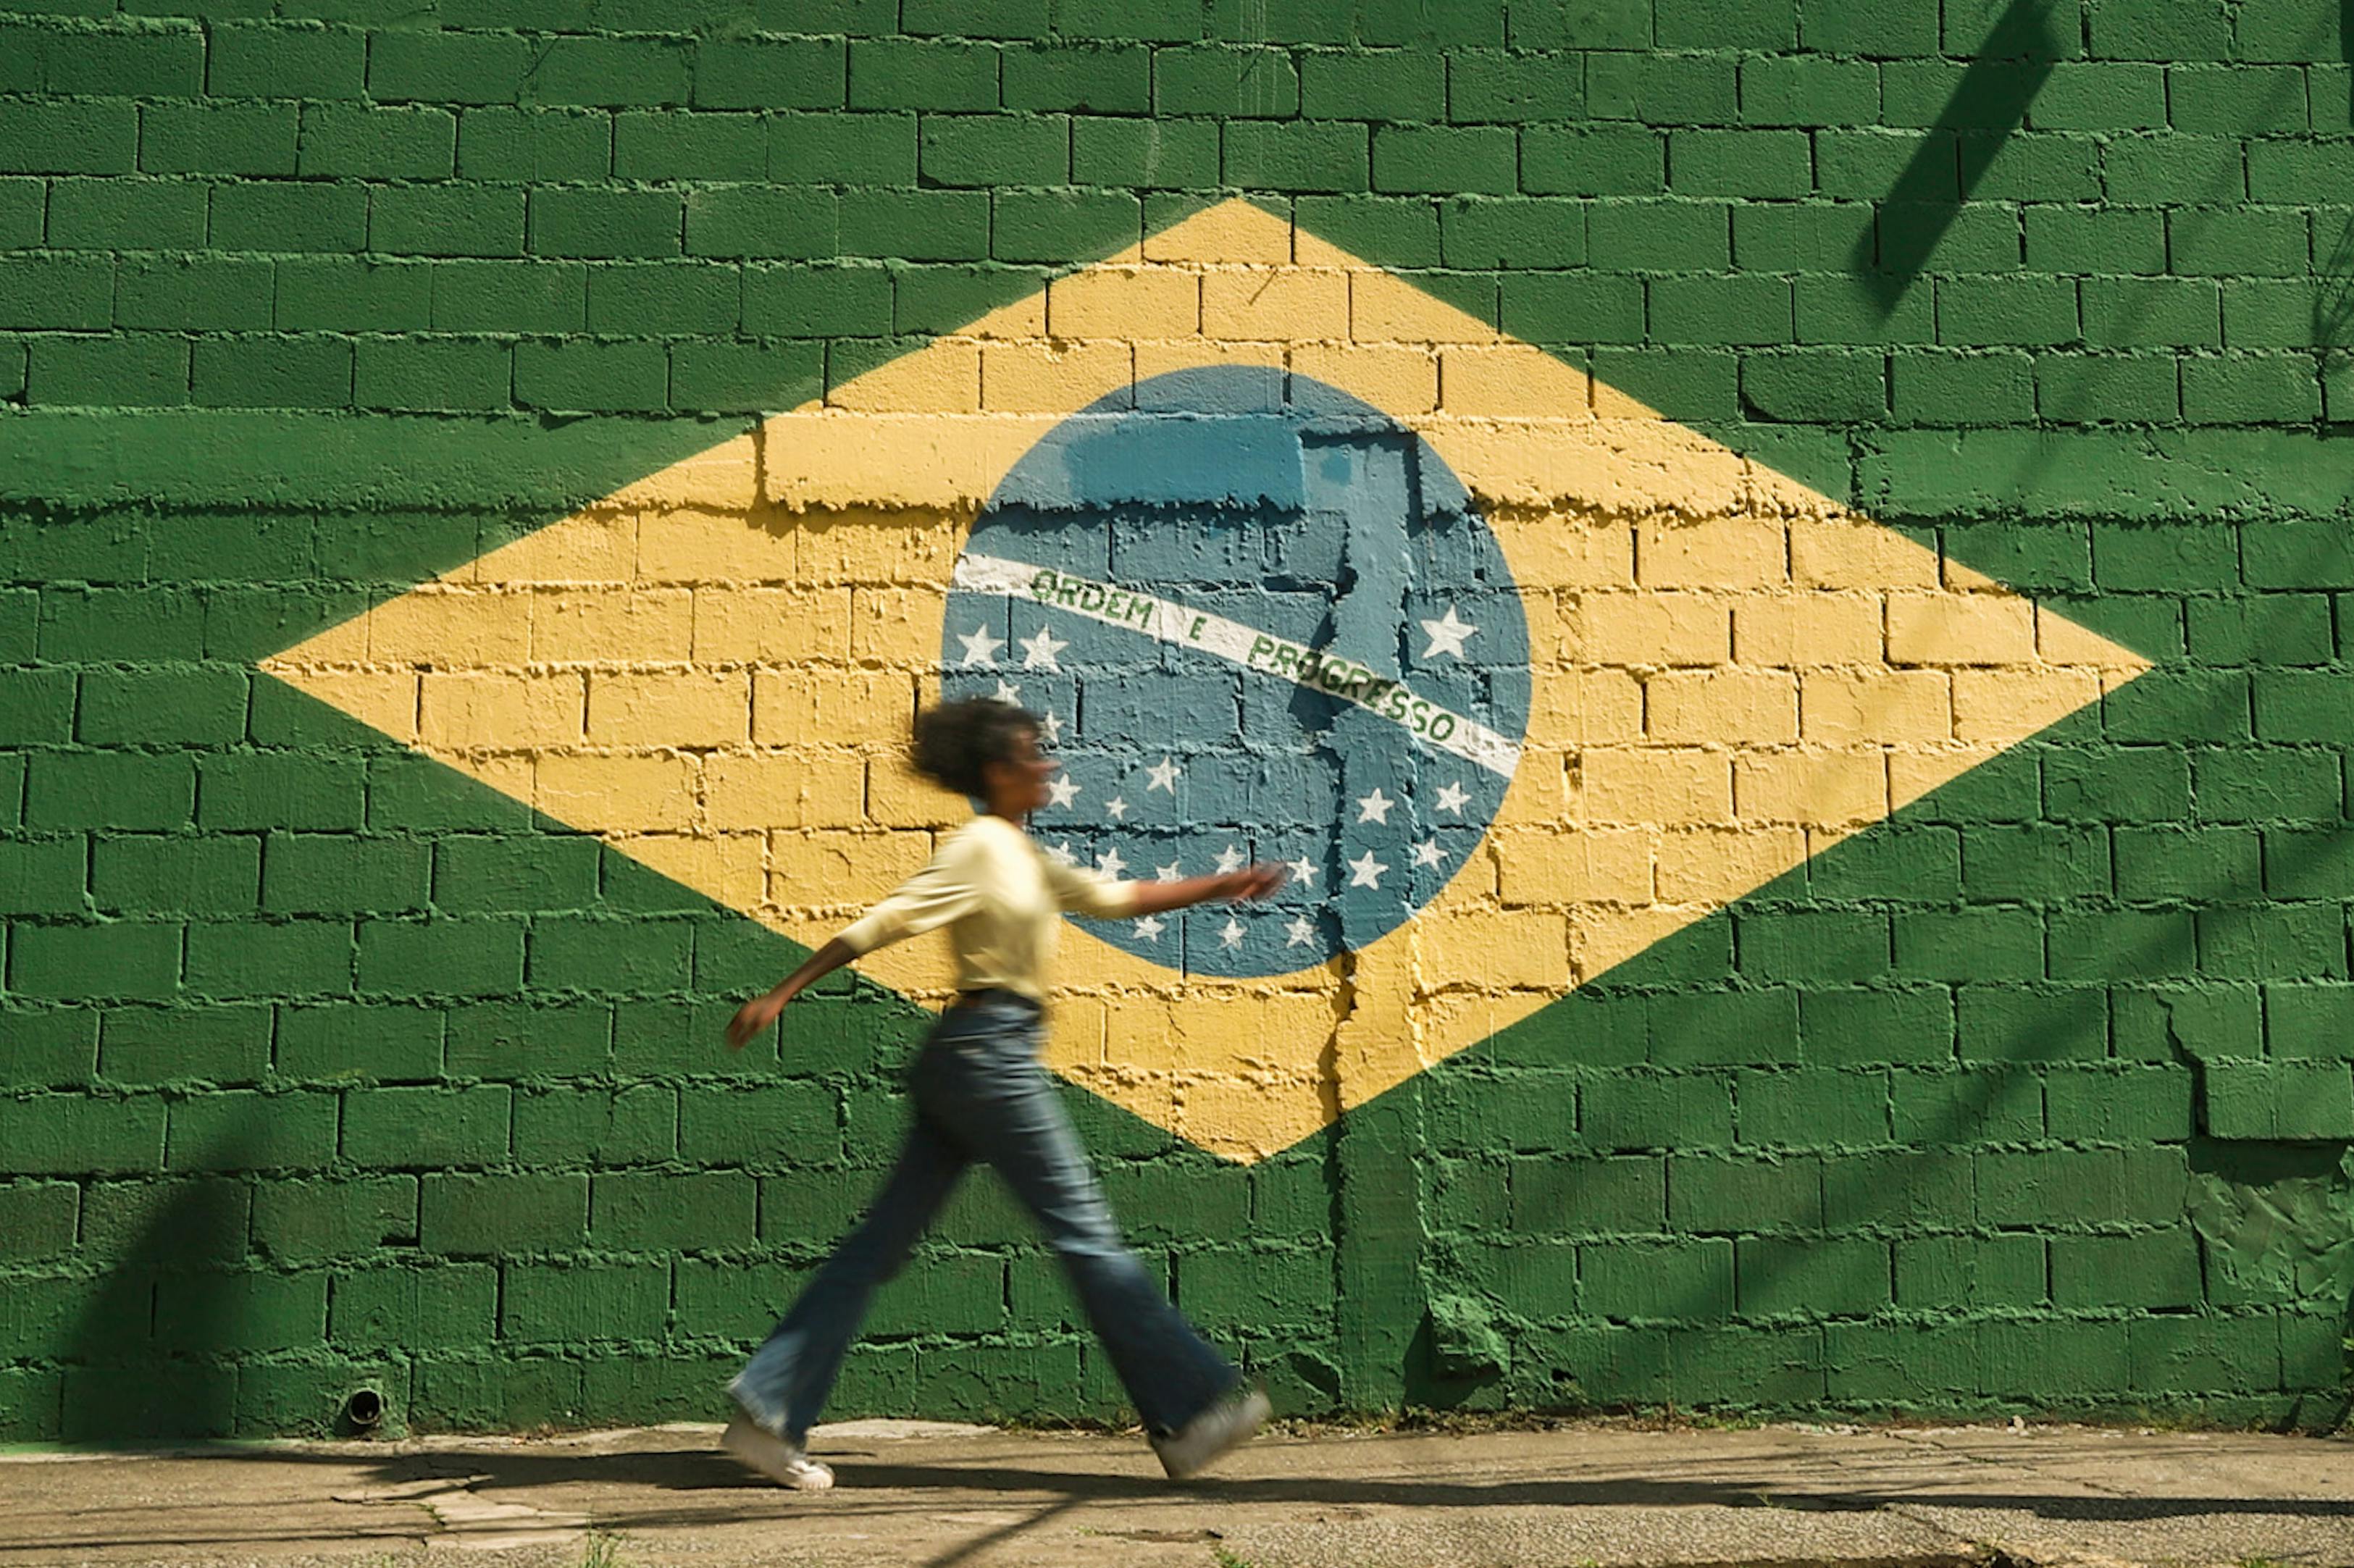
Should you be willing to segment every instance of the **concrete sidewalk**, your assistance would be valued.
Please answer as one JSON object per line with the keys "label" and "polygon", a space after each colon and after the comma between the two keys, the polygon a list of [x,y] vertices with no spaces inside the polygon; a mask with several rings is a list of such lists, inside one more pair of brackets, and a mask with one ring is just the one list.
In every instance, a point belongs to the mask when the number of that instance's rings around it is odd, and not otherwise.
{"label": "concrete sidewalk", "polygon": [[2009,1568],[2056,1563],[2354,1564],[2354,1444],[2341,1439],[2048,1427],[1657,1429],[1598,1421],[1535,1433],[1272,1433],[1204,1482],[1172,1488],[1138,1439],[901,1423],[859,1423],[819,1429],[811,1448],[836,1465],[842,1484],[830,1494],[787,1494],[755,1480],[714,1448],[716,1427],[670,1426],[534,1440],[451,1436],[398,1443],[276,1444],[137,1454],[0,1456],[0,1563],[241,1563],[391,1568],[472,1550],[503,1565],[609,1568],[1000,1564],[1137,1568],[1558,1568],[1628,1564],[1844,1564],[1859,1568]]}

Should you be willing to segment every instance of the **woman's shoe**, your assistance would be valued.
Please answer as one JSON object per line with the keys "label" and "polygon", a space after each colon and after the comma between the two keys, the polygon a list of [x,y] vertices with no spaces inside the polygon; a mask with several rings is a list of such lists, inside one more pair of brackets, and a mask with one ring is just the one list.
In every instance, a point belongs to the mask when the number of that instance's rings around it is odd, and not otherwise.
{"label": "woman's shoe", "polygon": [[834,1477],[829,1467],[808,1457],[802,1446],[779,1437],[758,1425],[739,1410],[733,1415],[722,1437],[722,1446],[740,1461],[781,1486],[796,1489],[821,1490],[832,1488]]}
{"label": "woman's shoe", "polygon": [[1150,1438],[1170,1478],[1182,1480],[1193,1477],[1228,1451],[1248,1440],[1271,1414],[1271,1406],[1264,1393],[1252,1389],[1235,1397],[1222,1400],[1173,1433]]}

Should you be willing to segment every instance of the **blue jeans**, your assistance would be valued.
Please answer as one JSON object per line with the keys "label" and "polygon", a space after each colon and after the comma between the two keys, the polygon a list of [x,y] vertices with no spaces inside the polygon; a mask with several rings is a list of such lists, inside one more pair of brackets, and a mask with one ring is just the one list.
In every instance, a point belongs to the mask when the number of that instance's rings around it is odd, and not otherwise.
{"label": "blue jeans", "polygon": [[808,1284],[798,1300],[728,1387],[738,1405],[758,1424],[795,1442],[816,1422],[876,1287],[894,1276],[970,1162],[992,1164],[1039,1222],[1148,1431],[1174,1431],[1229,1393],[1241,1382],[1237,1370],[1202,1339],[1121,1243],[1087,1160],[1037,1054],[1043,1010],[1011,992],[989,992],[981,1001],[949,1009],[933,1030],[909,1074],[915,1116],[905,1147],[869,1213]]}

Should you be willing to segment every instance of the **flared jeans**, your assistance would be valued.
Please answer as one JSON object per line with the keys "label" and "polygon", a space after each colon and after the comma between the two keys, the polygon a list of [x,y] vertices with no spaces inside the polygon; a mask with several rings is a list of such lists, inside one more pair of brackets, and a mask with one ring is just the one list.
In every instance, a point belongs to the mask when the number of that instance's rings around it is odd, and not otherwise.
{"label": "flared jeans", "polygon": [[1173,1432],[1230,1393],[1242,1381],[1235,1367],[1204,1340],[1123,1244],[1081,1146],[1038,1055],[1044,1010],[1018,993],[993,991],[949,1010],[932,1031],[909,1074],[915,1116],[903,1150],[867,1215],[818,1272],[727,1390],[748,1416],[773,1432],[798,1443],[818,1418],[876,1287],[896,1273],[967,1168],[976,1161],[993,1166],[1039,1224],[1148,1431]]}

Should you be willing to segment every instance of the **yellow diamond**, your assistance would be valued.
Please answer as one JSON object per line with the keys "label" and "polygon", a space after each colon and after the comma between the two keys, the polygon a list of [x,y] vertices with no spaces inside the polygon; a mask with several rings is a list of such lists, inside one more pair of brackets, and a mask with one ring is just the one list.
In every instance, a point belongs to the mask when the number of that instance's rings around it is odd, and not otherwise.
{"label": "yellow diamond", "polygon": [[[814,946],[918,864],[966,807],[908,777],[901,758],[911,712],[935,694],[949,577],[968,529],[1007,470],[1066,416],[1148,376],[1214,364],[1288,368],[1384,410],[1431,443],[1479,503],[1521,588],[1531,635],[1534,697],[1521,763],[1483,846],[1415,919],[1362,950],[1267,980],[1184,979],[1076,929],[1066,936],[1049,1065],[1073,1081],[1226,1158],[1257,1160],[1543,1006],[2144,672],[2147,661],[1253,206],[1232,200],[264,662],[267,672],[801,943]],[[861,960],[870,977],[928,1005],[944,1001],[945,962],[932,944],[907,944]]]}

